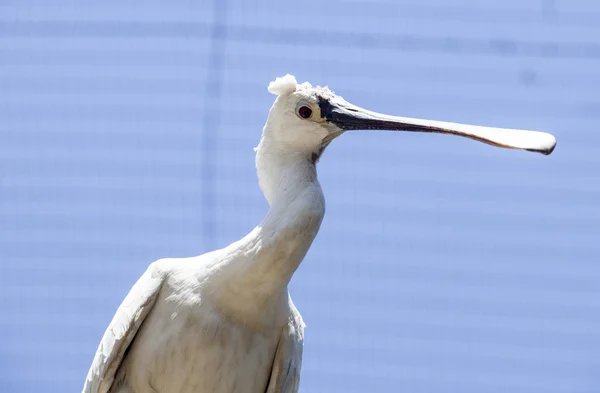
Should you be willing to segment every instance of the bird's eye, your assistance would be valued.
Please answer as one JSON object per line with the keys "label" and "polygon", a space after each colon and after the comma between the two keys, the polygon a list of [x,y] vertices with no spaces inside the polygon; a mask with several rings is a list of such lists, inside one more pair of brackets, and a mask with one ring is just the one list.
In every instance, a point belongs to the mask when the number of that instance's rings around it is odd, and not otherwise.
{"label": "bird's eye", "polygon": [[310,118],[312,115],[312,109],[307,106],[301,106],[298,110],[298,114],[301,118],[306,119]]}

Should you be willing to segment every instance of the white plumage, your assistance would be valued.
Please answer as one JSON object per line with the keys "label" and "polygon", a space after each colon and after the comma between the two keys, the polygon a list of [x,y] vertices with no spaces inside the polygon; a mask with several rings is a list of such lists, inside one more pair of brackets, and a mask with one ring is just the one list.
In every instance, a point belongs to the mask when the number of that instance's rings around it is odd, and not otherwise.
{"label": "white plumage", "polygon": [[260,186],[271,207],[263,221],[245,237],[223,249],[192,258],[160,260],[152,264],[133,287],[117,311],[100,343],[83,388],[84,393],[279,393],[298,391],[302,356],[304,324],[288,293],[288,283],[308,250],[318,231],[325,212],[325,201],[317,176],[315,165],[326,146],[345,131],[359,129],[382,129],[446,133],[464,136],[502,147],[515,148],[550,154],[556,142],[551,135],[532,131],[498,129],[386,116],[351,105],[326,88],[314,87],[307,83],[299,85],[293,76],[287,75],[269,84],[269,91],[278,96],[269,114],[256,154],[256,165]]}

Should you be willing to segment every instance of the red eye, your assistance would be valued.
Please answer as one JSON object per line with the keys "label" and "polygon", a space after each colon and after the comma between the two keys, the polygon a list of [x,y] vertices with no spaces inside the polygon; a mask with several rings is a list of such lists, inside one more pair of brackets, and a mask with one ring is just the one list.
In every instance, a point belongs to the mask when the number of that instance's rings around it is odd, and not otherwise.
{"label": "red eye", "polygon": [[312,109],[306,106],[303,106],[299,108],[298,113],[301,118],[307,119],[311,117],[312,115]]}

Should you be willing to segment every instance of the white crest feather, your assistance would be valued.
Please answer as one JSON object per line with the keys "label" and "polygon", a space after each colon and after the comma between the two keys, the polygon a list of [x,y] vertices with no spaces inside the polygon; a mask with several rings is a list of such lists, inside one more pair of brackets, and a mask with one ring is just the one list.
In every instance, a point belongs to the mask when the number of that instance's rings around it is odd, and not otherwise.
{"label": "white crest feather", "polygon": [[269,92],[276,95],[280,95],[296,91],[297,87],[297,83],[296,79],[293,75],[287,74],[285,76],[276,78],[275,81],[270,82],[268,89]]}

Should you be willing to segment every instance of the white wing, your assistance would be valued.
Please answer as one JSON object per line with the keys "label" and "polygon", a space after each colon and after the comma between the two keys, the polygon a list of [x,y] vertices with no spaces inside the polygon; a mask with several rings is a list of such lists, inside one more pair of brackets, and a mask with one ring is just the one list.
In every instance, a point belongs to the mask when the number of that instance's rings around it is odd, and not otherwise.
{"label": "white wing", "polygon": [[298,393],[302,359],[304,332],[305,325],[301,316],[293,304],[290,297],[289,300],[291,311],[288,323],[282,330],[274,360],[271,376],[267,388],[266,393]]}
{"label": "white wing", "polygon": [[113,384],[117,372],[127,349],[130,345],[144,320],[151,310],[155,302],[163,282],[164,275],[157,269],[156,264],[152,264],[134,285],[115,314],[100,343],[91,366],[83,388],[83,393],[107,393]]}

